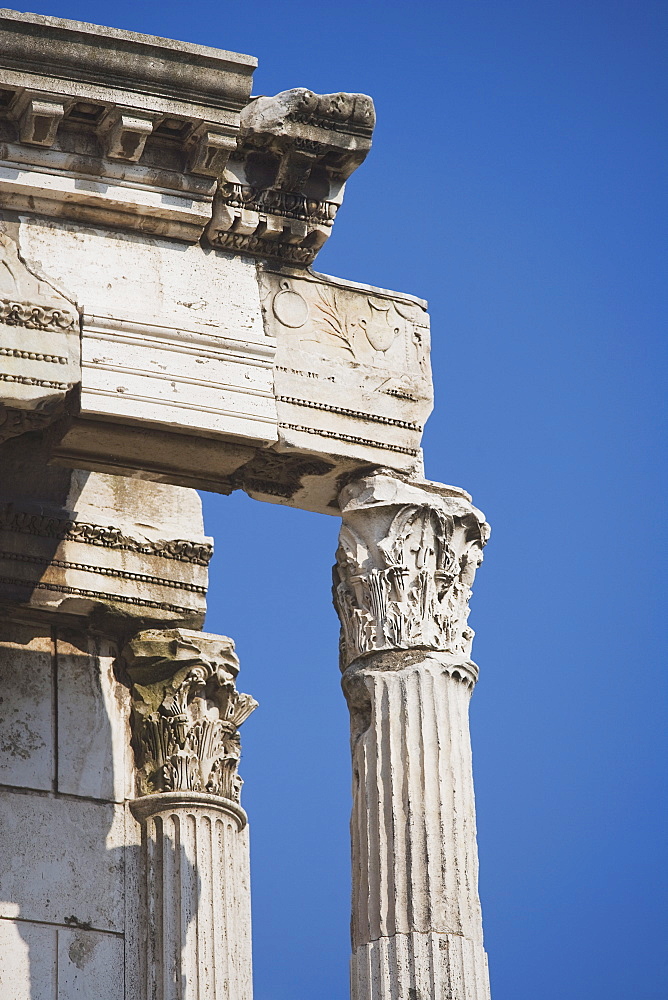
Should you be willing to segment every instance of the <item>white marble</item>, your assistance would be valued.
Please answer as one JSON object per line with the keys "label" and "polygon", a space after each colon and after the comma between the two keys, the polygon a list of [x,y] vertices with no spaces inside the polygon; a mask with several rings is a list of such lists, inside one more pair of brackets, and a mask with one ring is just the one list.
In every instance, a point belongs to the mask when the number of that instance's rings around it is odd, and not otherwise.
{"label": "white marble", "polygon": [[281,446],[326,456],[412,470],[419,460],[422,428],[432,408],[432,390],[429,360],[429,321],[424,302],[413,297],[313,273],[290,273],[265,267],[259,271],[266,328],[276,338],[275,385]]}
{"label": "white marble", "polygon": [[0,870],[0,916],[14,916],[17,905],[22,919],[61,924],[71,917],[96,929],[122,933],[124,924],[124,877],[125,819],[123,806],[69,798],[55,798],[5,789],[0,817],[0,843],[15,846],[12,852],[3,852]]}
{"label": "white marble", "polygon": [[[83,312],[81,415],[88,420],[113,417],[115,421],[181,431],[184,450],[190,437],[218,435],[264,445],[277,440],[272,368],[275,346],[263,327],[254,261],[152,238],[97,229],[83,231],[75,225],[26,218],[21,227],[20,243],[25,256],[59,288],[66,288]],[[138,465],[150,463],[150,435],[145,436],[146,453],[137,455]],[[62,447],[66,449],[87,427],[76,425]]]}
{"label": "white marble", "polygon": [[353,805],[351,821],[353,881],[351,987],[353,1000],[393,1000],[397,997],[430,1000],[489,1000],[489,982],[482,934],[468,705],[479,670],[469,658],[473,633],[467,624],[470,590],[489,530],[482,516],[461,491],[431,483],[403,482],[382,473],[351,482],[341,493],[343,519],[334,577],[334,596],[341,623],[341,663],[344,691],[350,708],[353,775]]}
{"label": "white marble", "polygon": [[7,114],[0,159],[0,207],[75,220],[80,224],[107,225],[196,243],[210,218],[216,182],[236,144],[240,111],[248,101],[256,60],[249,56],[83,23],[6,10],[0,12],[0,48],[3,53],[2,80]]}
{"label": "white marble", "polygon": [[130,739],[130,698],[127,686],[118,681],[114,672],[116,648],[109,640],[63,632],[57,642],[58,726],[58,764],[57,789],[62,793],[110,801],[122,802],[134,795],[134,780]]}
{"label": "white marble", "polygon": [[0,645],[0,784],[49,791],[53,788],[55,771],[53,691],[53,645],[51,636],[47,630],[14,624],[5,624],[3,631],[4,638]]}
{"label": "white marble", "polygon": [[248,829],[241,810],[231,811],[229,805],[213,796],[194,793],[163,793],[138,799],[132,807],[145,824],[143,843],[144,874],[143,889],[144,923],[150,930],[146,937],[142,969],[143,999],[172,1000],[252,1000],[250,884]]}
{"label": "white marble", "polygon": [[[0,996],[5,1000],[70,1000],[70,997],[58,996],[57,976],[58,972],[57,929],[51,926],[6,918],[0,918]],[[12,912],[12,907],[2,903],[3,911]]]}
{"label": "white marble", "polygon": [[23,432],[40,429],[62,412],[67,393],[81,380],[79,329],[79,318],[74,304],[28,267],[21,257],[16,241],[0,230],[0,442]]}
{"label": "white marble", "polygon": [[199,625],[204,619],[208,563],[213,548],[202,530],[201,503],[194,492],[170,486],[88,472],[63,473],[52,488],[43,473],[44,453],[38,449],[25,449],[18,438],[5,444],[15,452],[6,458],[8,501],[0,504],[0,591],[5,598],[51,614],[65,609],[69,614],[84,617],[96,609],[116,608],[123,616]]}
{"label": "white marble", "polygon": [[126,995],[124,969],[124,941],[122,936],[73,928],[68,929],[58,928],[58,989],[57,1000],[124,1000]]}

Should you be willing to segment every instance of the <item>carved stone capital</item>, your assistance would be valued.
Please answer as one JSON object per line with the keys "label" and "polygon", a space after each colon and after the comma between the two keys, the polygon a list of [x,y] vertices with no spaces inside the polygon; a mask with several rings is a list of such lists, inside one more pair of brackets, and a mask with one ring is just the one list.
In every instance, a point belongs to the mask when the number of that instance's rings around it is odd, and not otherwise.
{"label": "carved stone capital", "polygon": [[140,795],[164,792],[203,792],[239,803],[242,781],[237,772],[241,749],[238,728],[258,705],[253,698],[237,691],[234,683],[239,667],[232,640],[226,637],[180,629],[142,631],[130,641],[123,652],[126,667],[133,684],[133,731]]}
{"label": "carved stone capital", "polygon": [[490,531],[482,515],[459,490],[430,483],[408,483],[382,473],[361,478],[344,488],[340,500],[343,519],[334,574],[334,600],[341,623],[341,670],[359,658],[386,651],[418,649],[439,651],[469,659],[473,634],[467,623],[471,585]]}
{"label": "carved stone capital", "polygon": [[271,97],[258,97],[241,111],[238,150],[232,154],[219,184],[207,237],[212,246],[278,260],[294,266],[309,265],[329,236],[342,199],[346,180],[363,161],[370,149],[375,117],[373,102],[367,95],[345,93],[318,95],[304,88],[295,88]]}

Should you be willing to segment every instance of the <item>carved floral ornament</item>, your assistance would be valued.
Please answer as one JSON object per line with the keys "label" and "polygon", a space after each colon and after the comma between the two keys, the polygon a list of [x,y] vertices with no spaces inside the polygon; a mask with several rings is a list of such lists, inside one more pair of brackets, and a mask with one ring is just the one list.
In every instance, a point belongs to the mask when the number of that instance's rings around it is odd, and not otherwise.
{"label": "carved floral ornament", "polygon": [[177,629],[163,631],[151,630],[140,633],[125,648],[124,657],[133,685],[133,733],[140,794],[181,791],[204,792],[239,803],[242,781],[237,772],[241,751],[238,728],[258,705],[251,696],[237,691],[234,683],[239,667],[233,643],[229,638]]}
{"label": "carved floral ornament", "polygon": [[437,506],[424,503],[393,507],[389,526],[377,542],[378,510],[371,508],[345,520],[341,530],[334,574],[334,599],[341,623],[341,647],[342,669],[359,657],[378,651],[422,648],[469,656],[474,633],[467,625],[469,597],[475,572],[482,559],[482,549],[486,536],[476,517],[451,514]]}
{"label": "carved floral ornament", "polygon": [[376,352],[385,353],[402,331],[402,320],[409,321],[414,318],[410,309],[403,308],[401,303],[370,296],[360,299],[356,313],[350,309],[344,297],[337,293],[337,288],[323,284],[314,285],[315,290],[311,304],[286,279],[280,281],[280,289],[273,298],[272,311],[277,320],[289,329],[301,329],[311,319],[314,340],[330,344],[355,358],[356,354],[355,340],[361,335]]}
{"label": "carved floral ornament", "polygon": [[296,333],[293,346],[338,363],[356,362],[374,366],[408,369],[421,376],[428,374],[429,340],[428,318],[424,310],[417,302],[349,288],[342,288],[328,281],[283,276],[264,269],[261,273],[261,298],[270,329],[276,325]]}

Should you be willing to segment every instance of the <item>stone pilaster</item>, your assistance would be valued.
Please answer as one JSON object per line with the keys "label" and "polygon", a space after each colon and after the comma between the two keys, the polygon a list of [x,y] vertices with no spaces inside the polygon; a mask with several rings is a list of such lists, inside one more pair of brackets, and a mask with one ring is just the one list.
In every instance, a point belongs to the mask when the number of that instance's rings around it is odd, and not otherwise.
{"label": "stone pilaster", "polygon": [[237,692],[234,681],[239,667],[230,638],[180,629],[142,631],[127,646],[123,655],[133,686],[133,734],[139,794],[131,808],[142,825],[142,903],[146,940],[142,971],[143,1000],[248,1000],[252,995],[250,919],[249,847],[246,815],[240,805],[241,780],[237,772],[240,755],[238,728],[258,705],[250,696]]}
{"label": "stone pilaster", "polygon": [[478,673],[469,656],[473,634],[467,624],[469,591],[489,532],[483,517],[460,491],[431,484],[413,485],[380,474],[360,479],[344,489],[341,499],[343,520],[334,578],[334,596],[342,627],[341,652],[344,691],[350,707],[353,767],[352,854],[353,875],[351,988],[353,1000],[489,1000],[489,984],[477,885],[478,865],[467,705]]}

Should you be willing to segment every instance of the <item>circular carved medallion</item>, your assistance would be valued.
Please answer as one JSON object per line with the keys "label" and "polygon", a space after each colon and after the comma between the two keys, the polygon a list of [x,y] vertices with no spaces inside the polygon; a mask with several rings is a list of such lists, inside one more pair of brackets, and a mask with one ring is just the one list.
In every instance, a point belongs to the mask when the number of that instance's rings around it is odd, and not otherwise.
{"label": "circular carved medallion", "polygon": [[276,318],[285,326],[294,329],[302,327],[309,318],[309,311],[307,302],[299,293],[291,289],[288,281],[281,281],[281,290],[275,296],[272,303],[272,309]]}

